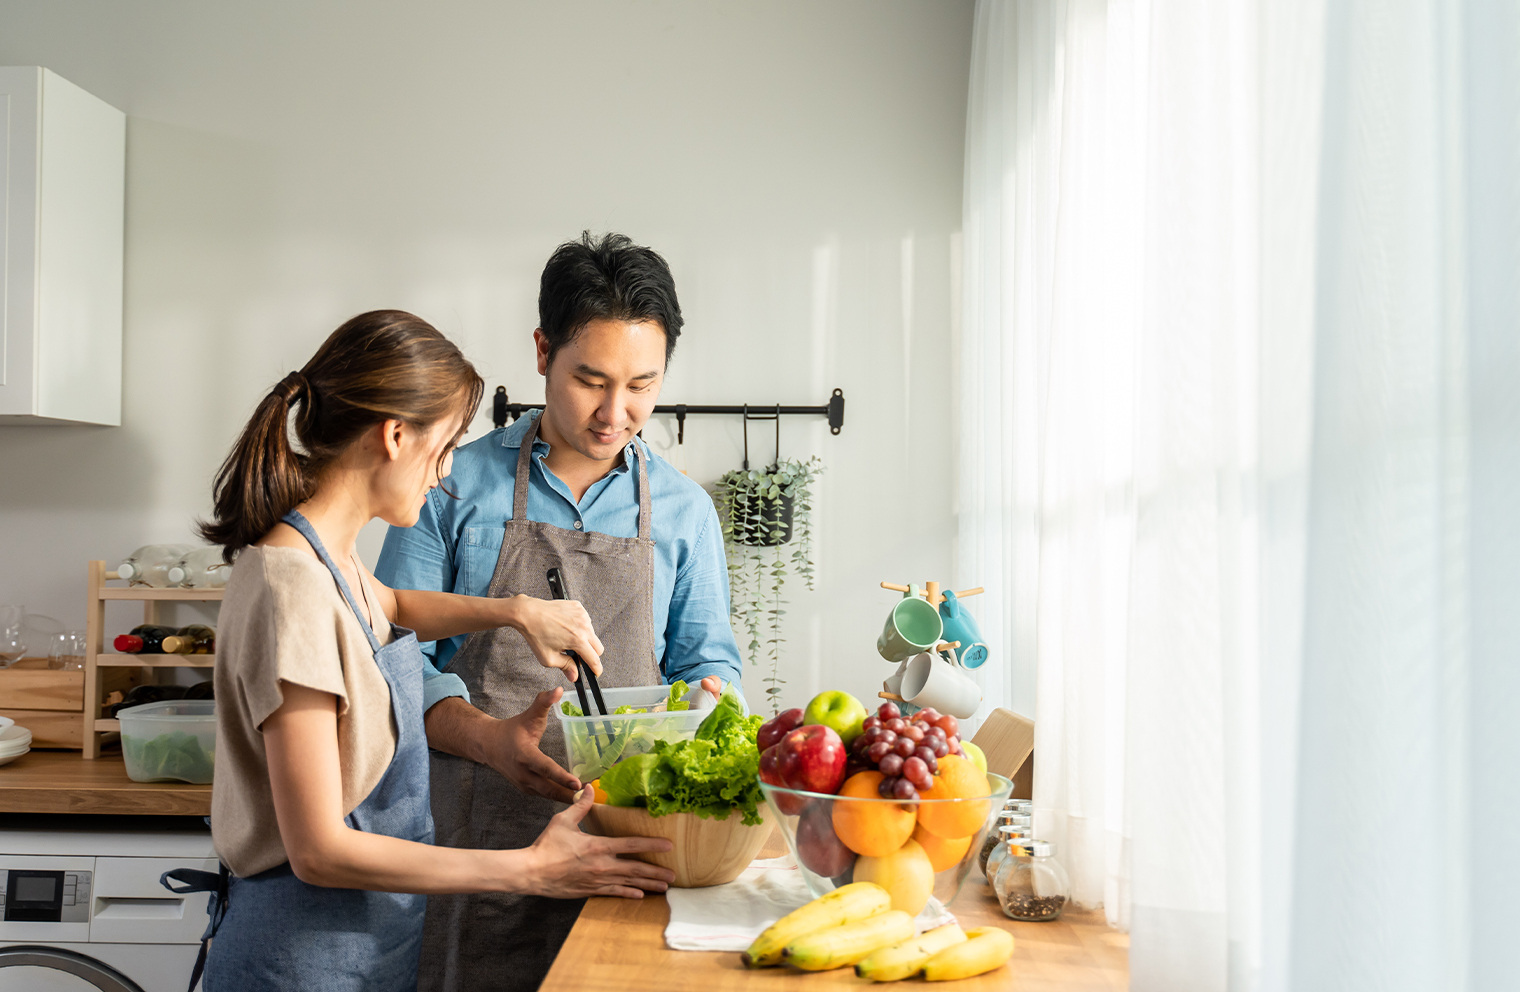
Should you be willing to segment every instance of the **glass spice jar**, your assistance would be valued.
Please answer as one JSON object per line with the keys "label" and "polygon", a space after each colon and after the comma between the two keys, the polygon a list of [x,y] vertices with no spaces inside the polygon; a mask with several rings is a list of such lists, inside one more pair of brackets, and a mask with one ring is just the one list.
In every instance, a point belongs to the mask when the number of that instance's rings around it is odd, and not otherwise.
{"label": "glass spice jar", "polygon": [[985,855],[982,865],[984,877],[990,885],[1002,860],[1008,856],[1008,841],[1017,838],[1027,838],[1032,836],[1032,819],[1029,815],[1015,814],[1006,814],[1006,821],[997,828],[992,848],[985,851]]}
{"label": "glass spice jar", "polygon": [[1053,857],[1053,847],[1049,842],[1025,838],[1010,840],[1009,854],[998,867],[994,882],[994,889],[1005,915],[1015,920],[1028,921],[1048,921],[1059,917],[1070,895],[1070,882],[1064,867]]}

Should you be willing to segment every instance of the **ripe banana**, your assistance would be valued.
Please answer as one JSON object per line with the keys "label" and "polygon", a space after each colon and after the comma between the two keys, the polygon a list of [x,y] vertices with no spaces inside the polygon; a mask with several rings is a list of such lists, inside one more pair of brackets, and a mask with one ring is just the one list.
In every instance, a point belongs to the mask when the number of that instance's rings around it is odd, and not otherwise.
{"label": "ripe banana", "polygon": [[968,931],[966,935],[968,939],[935,954],[923,966],[924,978],[928,981],[941,981],[967,978],[991,971],[1001,966],[1012,956],[1015,938],[1009,933],[997,927],[983,927]]}
{"label": "ripe banana", "polygon": [[746,967],[762,967],[781,963],[784,949],[792,941],[809,934],[866,919],[890,910],[890,896],[881,886],[863,882],[848,884],[812,901],[780,919],[761,934],[741,957]]}
{"label": "ripe banana", "polygon": [[783,953],[785,963],[810,971],[820,971],[852,965],[881,948],[897,944],[913,936],[914,930],[913,917],[901,910],[892,910],[882,914],[799,938],[788,944]]}
{"label": "ripe banana", "polygon": [[910,977],[920,971],[928,960],[938,952],[967,940],[966,935],[958,924],[953,923],[926,932],[905,942],[875,951],[855,966],[856,976],[879,982],[896,981]]}

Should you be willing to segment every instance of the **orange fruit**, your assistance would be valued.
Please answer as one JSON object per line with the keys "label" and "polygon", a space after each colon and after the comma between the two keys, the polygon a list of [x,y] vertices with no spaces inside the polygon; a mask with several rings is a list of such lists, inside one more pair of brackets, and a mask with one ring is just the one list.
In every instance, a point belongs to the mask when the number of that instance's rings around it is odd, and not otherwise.
{"label": "orange fruit", "polygon": [[931,788],[919,794],[923,800],[963,800],[959,802],[927,802],[919,807],[918,820],[925,830],[948,841],[973,836],[984,824],[990,811],[990,800],[984,798],[990,793],[987,777],[970,760],[952,755],[938,759],[938,773]]}
{"label": "orange fruit", "polygon": [[[835,834],[846,847],[860,855],[880,857],[897,852],[911,836],[917,819],[913,807],[881,799],[877,788],[884,777],[879,771],[864,771],[854,775],[845,781],[838,794],[840,798],[833,802],[831,813]],[[844,801],[852,798],[878,801]]]}
{"label": "orange fruit", "polygon": [[609,795],[600,787],[599,778],[589,783],[592,787],[594,791],[594,803],[608,804],[609,800]]}
{"label": "orange fruit", "polygon": [[973,838],[969,836],[957,839],[943,839],[925,829],[922,823],[918,823],[911,838],[920,845],[929,858],[933,871],[937,873],[955,866],[964,856]]}

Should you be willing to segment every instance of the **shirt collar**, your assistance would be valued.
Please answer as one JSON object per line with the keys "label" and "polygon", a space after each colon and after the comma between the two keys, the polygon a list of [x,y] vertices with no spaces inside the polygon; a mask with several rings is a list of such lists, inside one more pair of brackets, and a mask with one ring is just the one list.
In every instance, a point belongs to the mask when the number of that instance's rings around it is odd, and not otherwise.
{"label": "shirt collar", "polygon": [[[522,441],[531,425],[541,414],[541,410],[527,410],[523,416],[502,430],[501,447],[520,449]],[[630,441],[624,450],[624,456],[619,464],[607,474],[612,475],[627,473],[637,457],[637,453],[634,447],[635,441]],[[534,451],[537,456],[546,455],[550,449],[549,444],[543,440],[541,434],[535,437]]]}

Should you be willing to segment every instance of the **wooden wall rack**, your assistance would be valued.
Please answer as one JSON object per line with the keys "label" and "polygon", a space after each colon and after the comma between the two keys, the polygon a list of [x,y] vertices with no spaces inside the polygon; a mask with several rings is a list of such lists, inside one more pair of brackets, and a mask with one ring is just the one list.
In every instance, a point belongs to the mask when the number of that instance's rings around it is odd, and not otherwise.
{"label": "wooden wall rack", "polygon": [[209,668],[214,665],[215,655],[141,654],[116,654],[105,651],[105,603],[112,601],[142,601],[144,610],[144,623],[158,623],[158,605],[168,602],[220,602],[223,598],[223,589],[163,589],[144,586],[107,586],[106,581],[118,579],[116,571],[107,571],[105,561],[88,562],[87,640],[85,660],[84,703],[82,718],[82,749],[85,760],[98,758],[102,736],[120,732],[119,720],[101,717],[108,679],[104,676],[113,669],[130,668],[142,669],[180,667]]}

